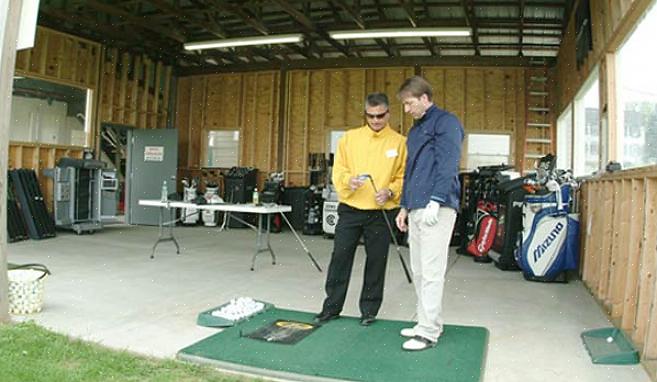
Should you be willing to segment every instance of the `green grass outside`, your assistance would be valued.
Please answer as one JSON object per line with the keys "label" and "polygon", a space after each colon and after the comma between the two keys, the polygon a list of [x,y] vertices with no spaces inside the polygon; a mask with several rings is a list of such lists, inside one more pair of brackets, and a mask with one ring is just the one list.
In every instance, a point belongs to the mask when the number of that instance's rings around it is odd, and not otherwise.
{"label": "green grass outside", "polygon": [[193,382],[197,381],[236,382],[251,382],[257,379],[222,374],[210,368],[189,364],[174,360],[161,360],[138,356],[128,352],[111,350],[98,345],[76,340],[54,333],[28,322],[14,325],[0,325],[0,381],[5,382],[49,382],[58,381],[67,382],[122,381]]}

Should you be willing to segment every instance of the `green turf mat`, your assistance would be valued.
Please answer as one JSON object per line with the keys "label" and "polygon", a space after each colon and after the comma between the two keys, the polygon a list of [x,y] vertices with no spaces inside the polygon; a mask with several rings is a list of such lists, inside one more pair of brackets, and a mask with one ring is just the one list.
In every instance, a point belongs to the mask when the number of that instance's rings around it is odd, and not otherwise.
{"label": "green turf mat", "polygon": [[401,329],[409,326],[409,322],[380,320],[368,327],[360,326],[357,318],[345,317],[327,323],[295,345],[270,343],[243,337],[259,328],[280,319],[311,322],[314,314],[274,308],[181,350],[177,357],[190,361],[213,364],[221,368],[244,371],[267,376],[280,377],[293,380],[340,380],[390,382],[409,381],[436,381],[463,382],[478,381],[482,379],[488,340],[488,329],[481,327],[446,325],[436,348],[418,352],[407,352],[400,349],[404,339],[398,334]]}

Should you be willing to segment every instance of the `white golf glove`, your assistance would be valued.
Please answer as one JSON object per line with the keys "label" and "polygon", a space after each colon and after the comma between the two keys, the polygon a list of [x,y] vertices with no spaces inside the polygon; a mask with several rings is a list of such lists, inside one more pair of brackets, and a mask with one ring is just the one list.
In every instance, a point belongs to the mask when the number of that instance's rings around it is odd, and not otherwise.
{"label": "white golf glove", "polygon": [[428,226],[432,226],[438,223],[439,217],[440,204],[434,201],[430,201],[425,208],[423,214],[423,219],[424,223]]}

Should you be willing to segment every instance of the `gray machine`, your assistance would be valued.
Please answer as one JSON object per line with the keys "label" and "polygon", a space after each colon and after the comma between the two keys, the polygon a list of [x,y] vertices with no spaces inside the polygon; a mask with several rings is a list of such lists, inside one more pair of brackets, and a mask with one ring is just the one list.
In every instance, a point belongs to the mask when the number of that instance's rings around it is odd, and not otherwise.
{"label": "gray machine", "polygon": [[[103,218],[115,218],[116,210],[116,204],[112,205],[111,200],[116,201],[116,196],[118,185],[114,170],[105,170],[106,164],[101,161],[88,159],[61,158],[54,169],[45,170],[45,174],[53,178],[54,184],[54,216],[56,226],[73,230],[78,234],[85,232],[92,233],[103,228]],[[103,207],[103,200],[108,207]]]}

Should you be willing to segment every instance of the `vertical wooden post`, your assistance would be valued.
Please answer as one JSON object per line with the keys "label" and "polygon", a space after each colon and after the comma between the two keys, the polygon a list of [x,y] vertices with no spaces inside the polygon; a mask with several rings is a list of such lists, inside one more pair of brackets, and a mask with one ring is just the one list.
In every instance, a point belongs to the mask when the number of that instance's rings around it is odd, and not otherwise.
{"label": "vertical wooden post", "polygon": [[7,230],[6,226],[7,214],[6,208],[7,202],[7,176],[9,129],[13,82],[16,54],[16,41],[18,34],[20,15],[23,0],[13,0],[11,1],[3,1],[0,6],[0,100],[4,100],[0,104],[0,323],[9,322],[8,301],[7,256]]}

